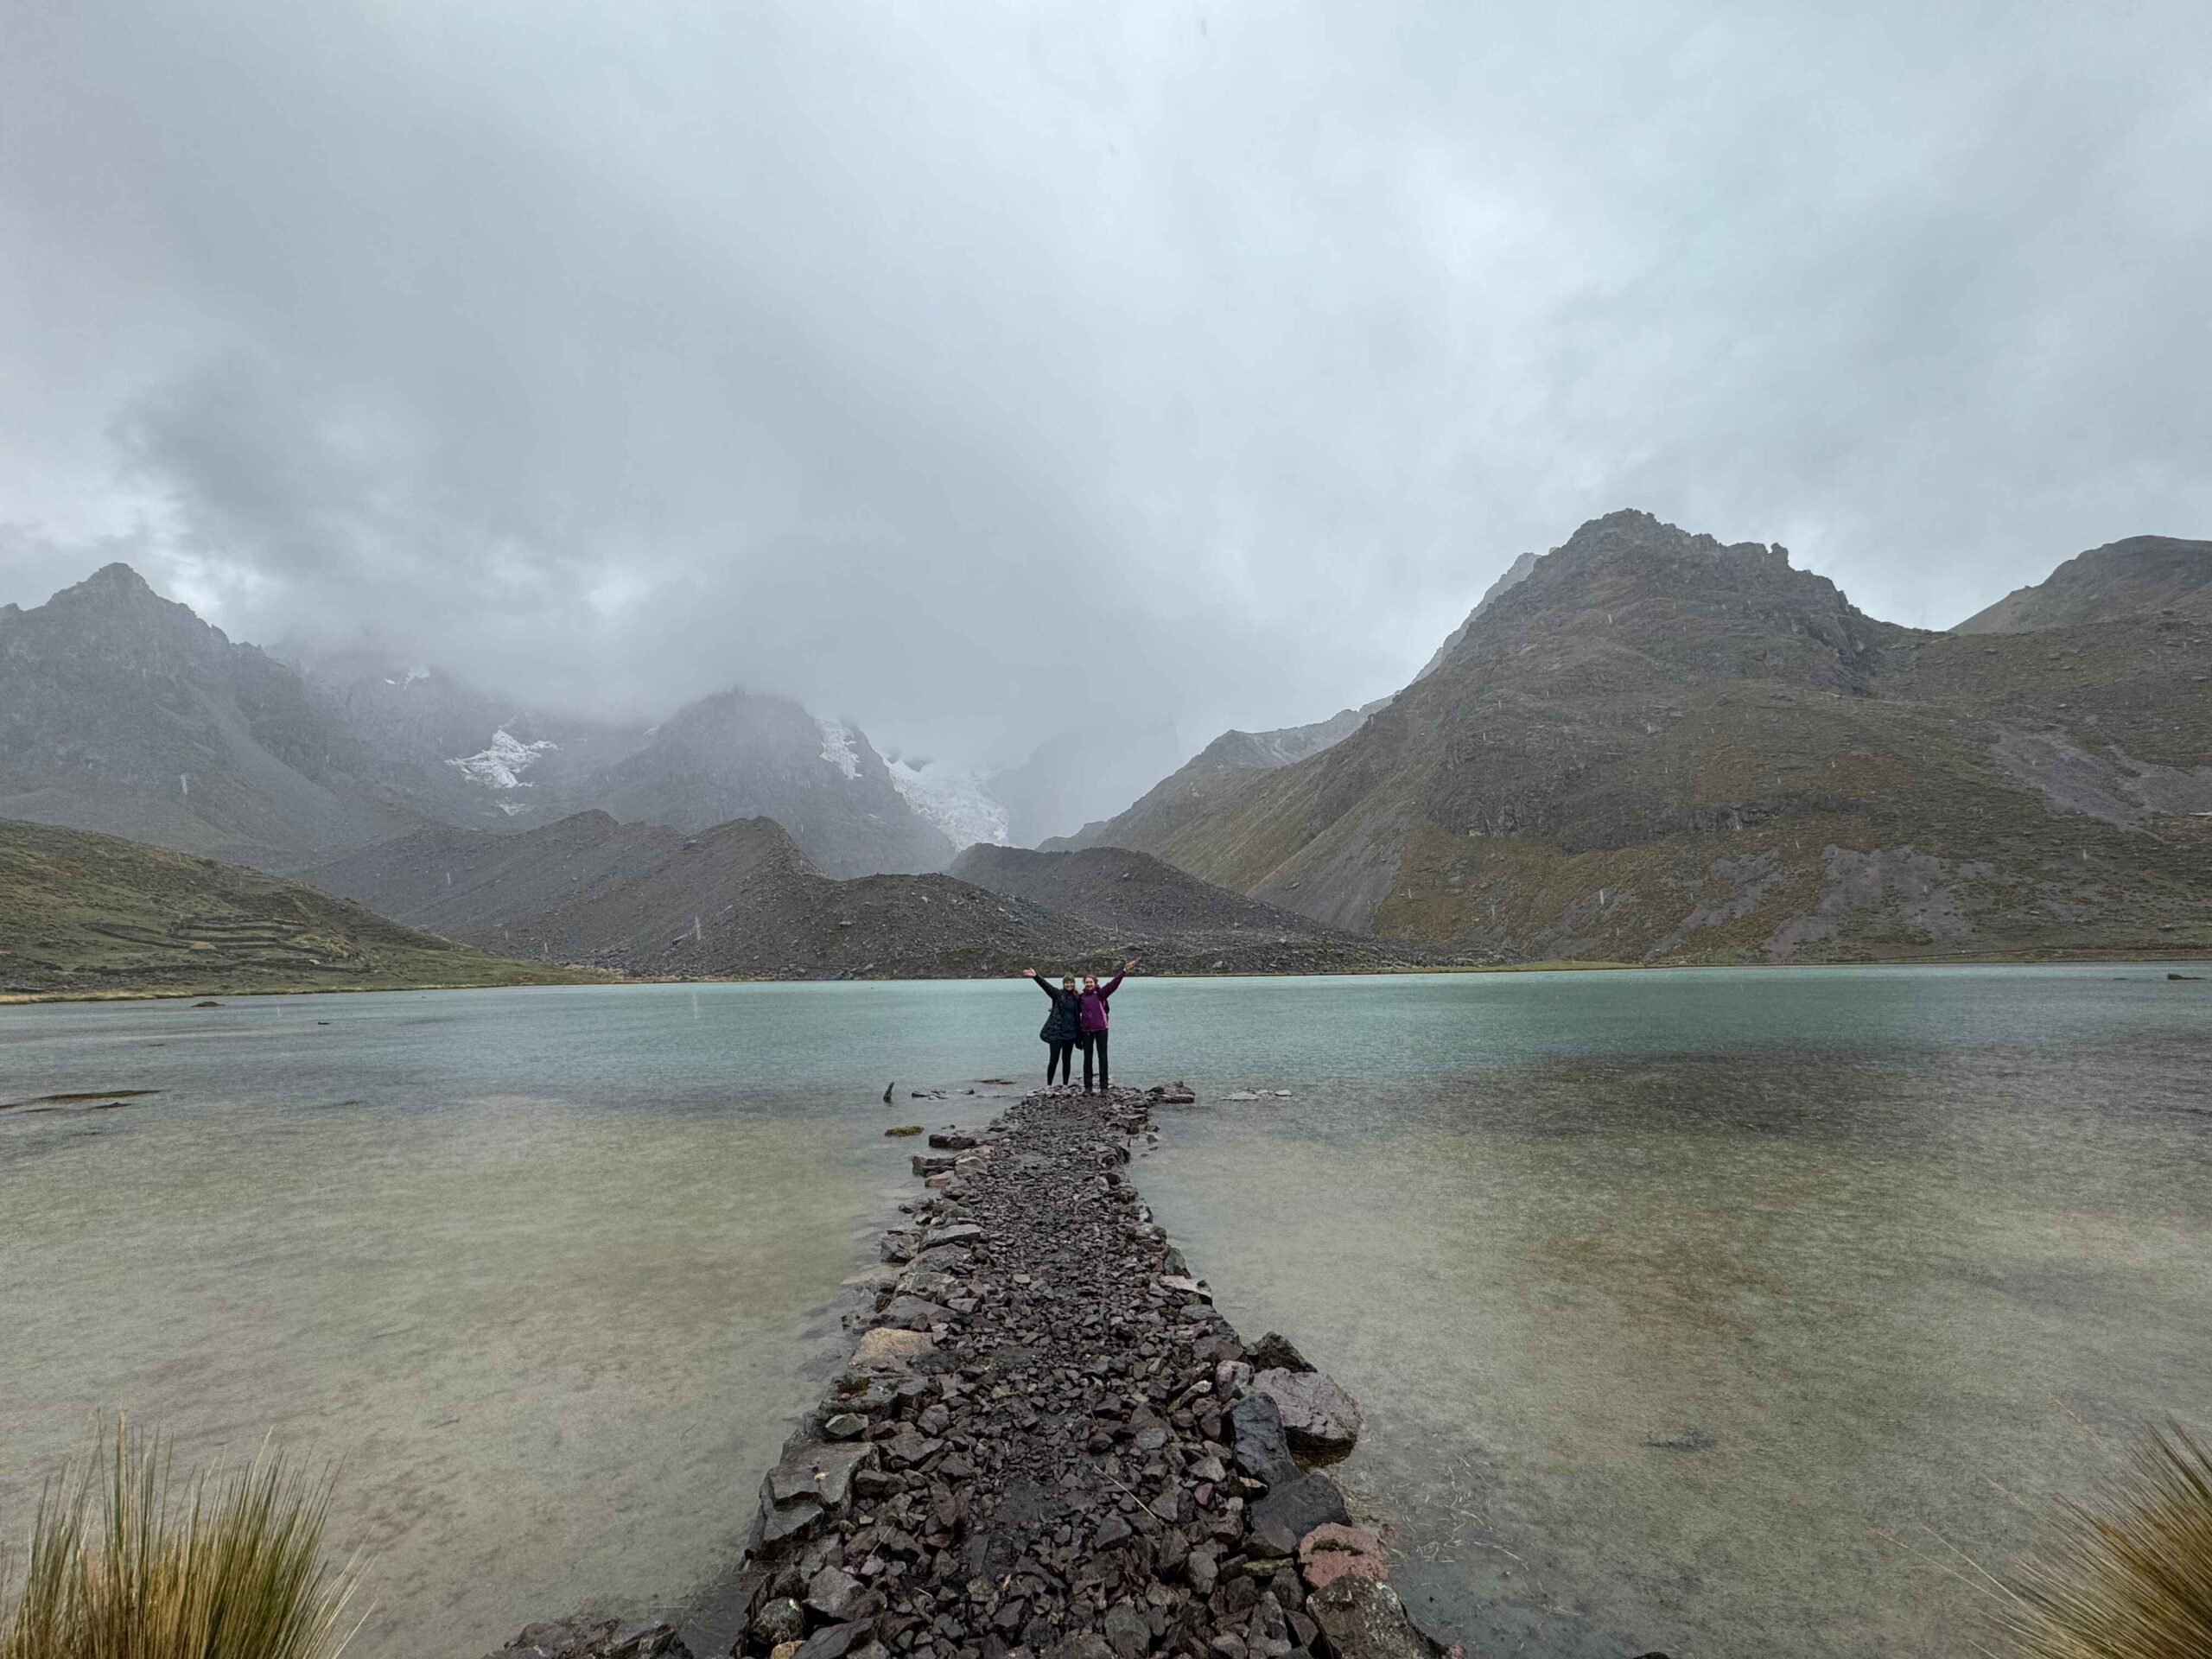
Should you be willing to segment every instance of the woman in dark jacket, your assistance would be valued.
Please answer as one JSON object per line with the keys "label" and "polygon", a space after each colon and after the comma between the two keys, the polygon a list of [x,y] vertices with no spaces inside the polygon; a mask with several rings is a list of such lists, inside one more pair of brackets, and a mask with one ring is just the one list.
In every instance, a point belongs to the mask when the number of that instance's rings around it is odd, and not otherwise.
{"label": "woman in dark jacket", "polygon": [[1060,1082],[1071,1084],[1072,1052],[1081,1037],[1081,997],[1073,976],[1064,976],[1058,989],[1033,968],[1025,968],[1022,976],[1033,981],[1051,999],[1052,1006],[1039,1035],[1048,1046],[1047,1086],[1052,1086],[1057,1071]]}

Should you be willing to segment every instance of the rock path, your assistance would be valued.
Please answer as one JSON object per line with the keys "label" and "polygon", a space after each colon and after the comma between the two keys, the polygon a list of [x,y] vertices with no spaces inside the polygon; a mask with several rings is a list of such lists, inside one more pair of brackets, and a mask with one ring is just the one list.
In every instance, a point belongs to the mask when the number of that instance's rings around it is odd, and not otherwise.
{"label": "rock path", "polygon": [[[1388,1583],[1382,1546],[1351,1520],[1335,1483],[1300,1458],[1341,1453],[1359,1433],[1357,1406],[1278,1335],[1245,1344],[1142,1205],[1125,1173],[1133,1144],[1153,1133],[1153,1104],[1187,1093],[1117,1090],[1101,1096],[1030,1095],[981,1134],[936,1134],[913,1165],[930,1189],[882,1243],[887,1281],[850,1362],[765,1480],[752,1541],[733,1590],[745,1622],[737,1659],[1432,1659],[1438,1649],[1414,1628]],[[513,1646],[542,1653],[653,1654],[681,1648],[667,1627],[582,1628],[532,1627]]]}

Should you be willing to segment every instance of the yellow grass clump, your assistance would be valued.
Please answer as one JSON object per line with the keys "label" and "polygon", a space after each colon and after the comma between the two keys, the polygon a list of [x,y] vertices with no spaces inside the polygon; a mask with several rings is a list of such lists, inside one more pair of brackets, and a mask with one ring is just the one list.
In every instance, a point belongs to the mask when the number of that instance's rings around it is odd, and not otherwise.
{"label": "yellow grass clump", "polygon": [[67,1465],[42,1495],[34,1519],[22,1590],[10,1608],[0,1583],[0,1659],[334,1659],[359,1626],[343,1622],[360,1575],[353,1563],[334,1570],[321,1557],[330,1490],[329,1475],[311,1476],[270,1450],[228,1477],[215,1465],[176,1491],[172,1487],[169,1455],[156,1436],[139,1437],[118,1419],[110,1448],[105,1433],[80,1471]]}
{"label": "yellow grass clump", "polygon": [[2177,1426],[2169,1433],[2152,1428],[2134,1446],[2123,1469],[2093,1505],[2065,1503],[2054,1513],[2044,1540],[2006,1582],[1999,1619],[2024,1659],[2212,1659],[2212,1454]]}

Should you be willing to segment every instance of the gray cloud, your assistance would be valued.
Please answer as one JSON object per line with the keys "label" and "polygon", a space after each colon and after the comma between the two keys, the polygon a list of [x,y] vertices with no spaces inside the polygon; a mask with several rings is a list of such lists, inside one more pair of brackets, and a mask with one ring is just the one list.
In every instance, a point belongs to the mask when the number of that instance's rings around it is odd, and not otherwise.
{"label": "gray cloud", "polygon": [[785,689],[893,742],[981,760],[1014,754],[1059,723],[1048,689],[1175,721],[1192,746],[1222,726],[1307,720],[1400,684],[1511,556],[1625,504],[1732,538],[1780,539],[1878,613],[1940,626],[2089,544],[2144,531],[2203,534],[2212,519],[2211,103],[2212,12],[2191,0],[2121,7],[1601,5],[1472,8],[442,4],[434,7],[0,1],[0,520],[43,528],[1,545],[0,598],[42,599],[67,543],[124,537],[141,564],[242,638],[370,638],[538,697],[649,709],[735,679]]}

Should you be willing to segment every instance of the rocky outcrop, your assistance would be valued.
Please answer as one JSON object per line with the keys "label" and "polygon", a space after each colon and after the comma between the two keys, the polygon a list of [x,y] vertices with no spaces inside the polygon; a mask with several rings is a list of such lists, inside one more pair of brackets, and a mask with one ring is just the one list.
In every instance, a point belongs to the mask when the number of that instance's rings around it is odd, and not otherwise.
{"label": "rocky outcrop", "polygon": [[2212,542],[2141,535],[2086,551],[2060,565],[2044,582],[2020,588],[1955,626],[1954,633],[1967,635],[2034,632],[2133,616],[2167,607],[2204,614],[2212,612]]}
{"label": "rocky outcrop", "polygon": [[487,1659],[692,1659],[690,1652],[678,1637],[674,1626],[665,1622],[626,1619],[581,1611],[566,1618],[532,1625]]}

